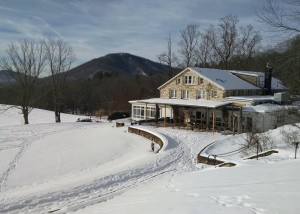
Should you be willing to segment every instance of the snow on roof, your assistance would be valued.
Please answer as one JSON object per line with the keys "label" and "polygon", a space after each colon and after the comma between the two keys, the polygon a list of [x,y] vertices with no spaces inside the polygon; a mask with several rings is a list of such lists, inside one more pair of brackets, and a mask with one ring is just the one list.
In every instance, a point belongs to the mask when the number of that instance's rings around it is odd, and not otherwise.
{"label": "snow on roof", "polygon": [[[264,72],[247,71],[239,71],[235,70],[231,70],[228,72],[232,73],[245,75],[258,77],[264,80],[265,74]],[[273,89],[286,89],[288,88],[284,86],[282,81],[273,77],[272,76],[271,87]]]}
{"label": "snow on roof", "polygon": [[226,100],[242,100],[257,101],[269,100],[273,100],[274,98],[274,96],[267,95],[263,96],[259,96],[259,95],[257,96],[234,96],[226,97]]}
{"label": "snow on roof", "polygon": [[153,99],[137,100],[133,101],[129,101],[129,103],[143,103],[156,104],[175,105],[184,106],[199,107],[216,108],[222,106],[231,104],[231,102],[227,102],[211,100],[200,99],[194,100],[196,99],[177,99],[159,98],[151,98]]}
{"label": "snow on roof", "polygon": [[261,89],[250,83],[238,77],[230,72],[226,70],[203,68],[193,67],[189,69],[191,69],[198,73],[202,76],[215,84],[219,85],[219,86],[225,90],[254,90]]}
{"label": "snow on roof", "polygon": [[[225,90],[257,90],[262,88],[264,83],[260,83],[260,87],[258,87],[250,83],[235,75],[235,74],[239,74],[258,77],[259,81],[264,80],[264,72],[245,71],[229,70],[224,70],[208,68],[189,67],[185,69],[181,72],[166,82],[157,89],[160,89],[175,78],[179,77],[185,70],[189,69],[197,73],[207,80]],[[272,89],[279,90],[286,89],[288,88],[284,86],[282,81],[273,77],[272,76],[272,80],[271,85]]]}
{"label": "snow on roof", "polygon": [[265,113],[272,112],[280,110],[284,109],[283,108],[283,106],[279,106],[281,105],[266,103],[268,104],[263,104],[255,106],[247,107],[245,107],[244,106],[243,111],[248,112],[256,112]]}
{"label": "snow on roof", "polygon": [[246,75],[250,76],[254,76],[258,77],[260,76],[264,76],[264,73],[262,72],[248,71],[243,71],[233,70],[228,71],[231,73]]}
{"label": "snow on roof", "polygon": [[283,82],[282,81],[277,79],[273,77],[272,76],[271,87],[273,89],[287,89],[287,87],[283,85]]}

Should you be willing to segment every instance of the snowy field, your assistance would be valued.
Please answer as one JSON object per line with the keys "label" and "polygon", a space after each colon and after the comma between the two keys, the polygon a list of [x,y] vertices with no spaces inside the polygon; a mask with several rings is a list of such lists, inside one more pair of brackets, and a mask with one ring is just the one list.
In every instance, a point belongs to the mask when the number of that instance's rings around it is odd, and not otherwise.
{"label": "snowy field", "polygon": [[222,154],[237,149],[246,137],[242,135],[223,135],[218,133],[198,132],[168,128],[159,128],[139,126],[164,136],[168,142],[167,147],[158,154],[151,152],[151,141],[127,132],[127,127],[116,128],[114,122],[110,123],[106,121],[87,123],[75,122],[79,116],[62,114],[62,123],[54,124],[54,112],[35,109],[31,112],[29,120],[30,125],[22,125],[22,117],[16,109],[10,109],[0,114],[0,213],[125,213],[173,213],[231,213],[235,214],[246,213],[300,213],[300,161],[294,159],[294,148],[289,148],[282,142],[280,128],[269,132],[273,137],[279,153],[256,160],[245,160],[241,153],[222,158],[235,163],[237,167],[227,168],[220,168],[210,167],[196,163],[197,154],[206,146],[213,143],[204,150],[204,154]]}

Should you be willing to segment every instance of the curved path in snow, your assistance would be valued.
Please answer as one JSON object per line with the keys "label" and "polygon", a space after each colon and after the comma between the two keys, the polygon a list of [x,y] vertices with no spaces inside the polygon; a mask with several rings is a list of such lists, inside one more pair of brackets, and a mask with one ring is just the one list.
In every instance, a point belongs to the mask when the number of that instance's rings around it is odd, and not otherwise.
{"label": "curved path in snow", "polygon": [[[166,151],[157,154],[150,152],[150,141],[134,134],[127,133],[125,129],[111,127],[112,123],[96,124],[70,123],[68,124],[56,124],[36,125],[28,126],[24,131],[24,126],[7,128],[1,130],[7,133],[6,140],[0,144],[15,147],[18,140],[19,151],[13,154],[9,165],[1,177],[0,211],[9,213],[30,212],[50,212],[59,211],[68,212],[93,203],[98,203],[121,193],[138,184],[170,171],[181,170],[185,168],[181,163],[187,150],[167,135],[170,146]],[[98,153],[99,149],[104,151]]]}

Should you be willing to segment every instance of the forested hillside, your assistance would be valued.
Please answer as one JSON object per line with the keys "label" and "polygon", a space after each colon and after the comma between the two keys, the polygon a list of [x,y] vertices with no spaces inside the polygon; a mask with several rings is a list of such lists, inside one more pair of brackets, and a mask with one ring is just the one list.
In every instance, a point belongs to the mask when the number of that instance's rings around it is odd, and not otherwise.
{"label": "forested hillside", "polygon": [[[162,64],[140,57],[125,53],[119,53],[115,54],[111,54],[92,60],[61,74],[59,78],[63,88],[59,99],[62,100],[62,112],[86,114],[109,114],[115,111],[130,111],[130,106],[128,102],[130,100],[154,97],[158,97],[160,92],[156,89],[167,80],[166,71],[166,66]],[[32,105],[40,108],[53,110],[53,95],[51,87],[52,76],[39,79],[37,87],[40,89],[35,91]],[[1,103],[10,104],[18,104],[18,96],[19,84],[2,84],[0,91],[0,95]],[[3,82],[14,76],[3,72],[3,78]]]}
{"label": "forested hillside", "polygon": [[68,79],[93,79],[95,75],[98,77],[108,76],[116,74],[131,76],[143,76],[160,75],[164,75],[165,71],[165,66],[159,63],[137,56],[127,53],[113,53],[115,54],[110,54],[94,59],[76,67],[72,69],[68,73]]}

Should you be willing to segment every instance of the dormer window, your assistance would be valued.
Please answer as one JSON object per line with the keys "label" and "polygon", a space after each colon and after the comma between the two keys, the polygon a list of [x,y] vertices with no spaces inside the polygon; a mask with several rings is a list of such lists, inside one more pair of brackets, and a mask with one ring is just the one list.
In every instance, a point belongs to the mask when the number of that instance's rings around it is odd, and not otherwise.
{"label": "dormer window", "polygon": [[195,76],[185,76],[185,84],[195,84]]}

